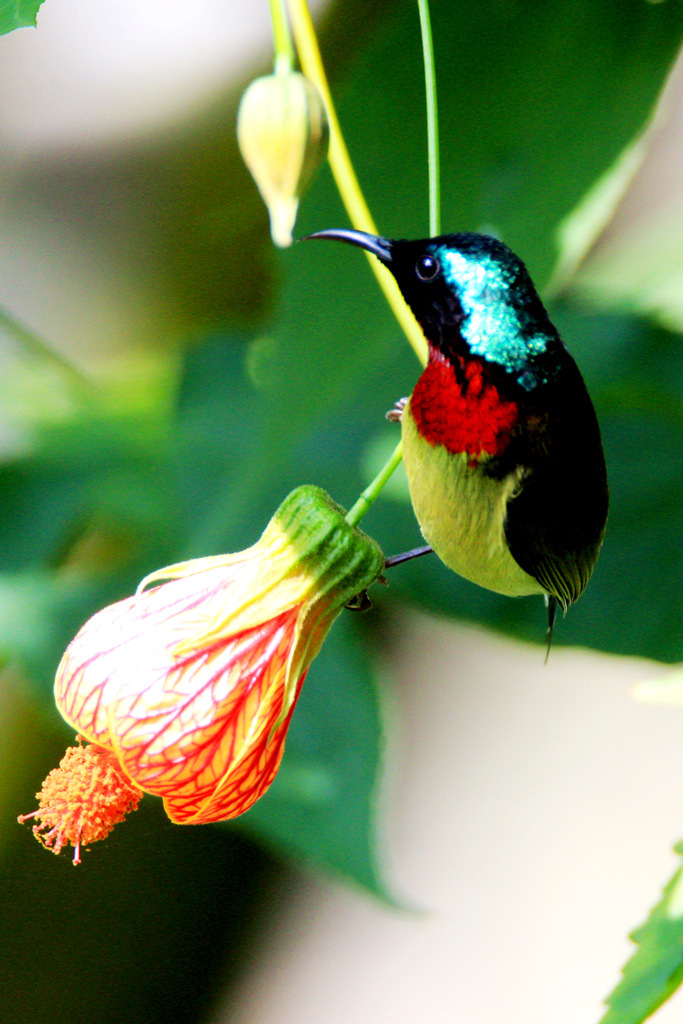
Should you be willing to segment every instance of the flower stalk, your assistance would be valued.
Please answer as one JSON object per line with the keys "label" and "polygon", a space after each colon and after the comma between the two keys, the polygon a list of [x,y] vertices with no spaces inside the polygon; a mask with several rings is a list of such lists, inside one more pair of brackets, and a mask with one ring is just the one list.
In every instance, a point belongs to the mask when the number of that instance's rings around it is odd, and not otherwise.
{"label": "flower stalk", "polygon": [[357,525],[378,497],[388,480],[402,461],[402,445],[400,441],[391,456],[368,486],[364,490],[346,515],[346,521],[351,525]]}
{"label": "flower stalk", "polygon": [[295,53],[287,19],[286,11],[283,0],[270,0],[270,9],[273,34],[274,51],[275,55],[274,68],[275,72],[288,72],[293,69]]}
{"label": "flower stalk", "polygon": [[427,136],[429,191],[429,230],[430,238],[441,234],[440,219],[440,171],[437,98],[434,55],[429,6],[429,0],[417,0],[420,20],[425,79]]}

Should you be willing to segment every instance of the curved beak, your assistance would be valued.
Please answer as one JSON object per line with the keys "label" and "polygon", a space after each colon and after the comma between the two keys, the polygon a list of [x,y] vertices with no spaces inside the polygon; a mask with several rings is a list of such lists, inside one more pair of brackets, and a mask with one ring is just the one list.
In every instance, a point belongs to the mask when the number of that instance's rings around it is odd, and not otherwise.
{"label": "curved beak", "polygon": [[382,237],[369,234],[365,232],[349,229],[327,229],[306,236],[301,240],[320,239],[329,239],[342,241],[361,248],[375,255],[383,264],[388,265],[392,262],[392,244],[390,240]]}

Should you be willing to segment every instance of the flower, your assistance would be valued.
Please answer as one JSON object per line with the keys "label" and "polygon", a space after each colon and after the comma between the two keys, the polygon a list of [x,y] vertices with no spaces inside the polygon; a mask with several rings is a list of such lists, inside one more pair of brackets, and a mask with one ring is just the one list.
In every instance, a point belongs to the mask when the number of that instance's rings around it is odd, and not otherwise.
{"label": "flower", "polygon": [[[285,499],[257,543],[242,553],[196,559],[167,567],[144,578],[135,595],[99,611],[82,628],[64,654],[56,674],[55,695],[59,712],[87,741],[113,754],[126,782],[143,791],[161,796],[168,816],[176,823],[197,824],[228,819],[243,813],[266,791],[277,773],[291,716],[308,668],[340,610],[380,576],[385,559],[376,542],[345,521],[343,510],[321,489],[303,485]],[[61,827],[42,805],[38,813],[56,833],[55,852],[77,833]],[[83,843],[100,836],[82,830]]]}
{"label": "flower", "polygon": [[292,244],[292,232],[296,218],[299,199],[319,165],[326,157],[329,137],[328,124],[323,102],[313,84],[300,73],[289,70],[278,70],[274,74],[255,79],[243,94],[238,113],[237,134],[240,151],[269,211],[272,239],[277,246],[286,247]]}

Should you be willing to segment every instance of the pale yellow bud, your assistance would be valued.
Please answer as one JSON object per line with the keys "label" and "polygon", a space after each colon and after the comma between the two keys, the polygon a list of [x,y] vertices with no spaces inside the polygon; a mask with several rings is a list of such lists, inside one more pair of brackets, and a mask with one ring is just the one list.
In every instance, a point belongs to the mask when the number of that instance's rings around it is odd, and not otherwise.
{"label": "pale yellow bud", "polygon": [[255,181],[269,212],[272,238],[275,244],[281,247],[290,246],[300,197],[310,181],[316,168],[326,156],[328,141],[328,124],[323,103],[315,87],[299,72],[284,71],[256,79],[245,91],[239,107],[237,125],[238,142],[243,158]]}

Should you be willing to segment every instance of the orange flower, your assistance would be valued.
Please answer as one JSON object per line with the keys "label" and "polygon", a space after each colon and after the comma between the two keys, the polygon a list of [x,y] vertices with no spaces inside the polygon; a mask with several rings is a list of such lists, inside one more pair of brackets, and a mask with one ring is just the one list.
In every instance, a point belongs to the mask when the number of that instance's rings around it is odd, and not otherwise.
{"label": "orange flower", "polygon": [[66,720],[88,741],[114,753],[126,779],[145,792],[161,796],[172,822],[196,824],[228,819],[243,813],[262,795],[274,779],[282,757],[288,724],[308,668],[340,610],[379,577],[385,560],[376,543],[344,520],[344,512],[321,489],[306,485],[291,493],[276,513],[259,541],[243,553],[192,560],[162,569],[143,580],[135,595],[98,612],[87,622],[66,650],[57,672],[55,690],[57,706]]}

